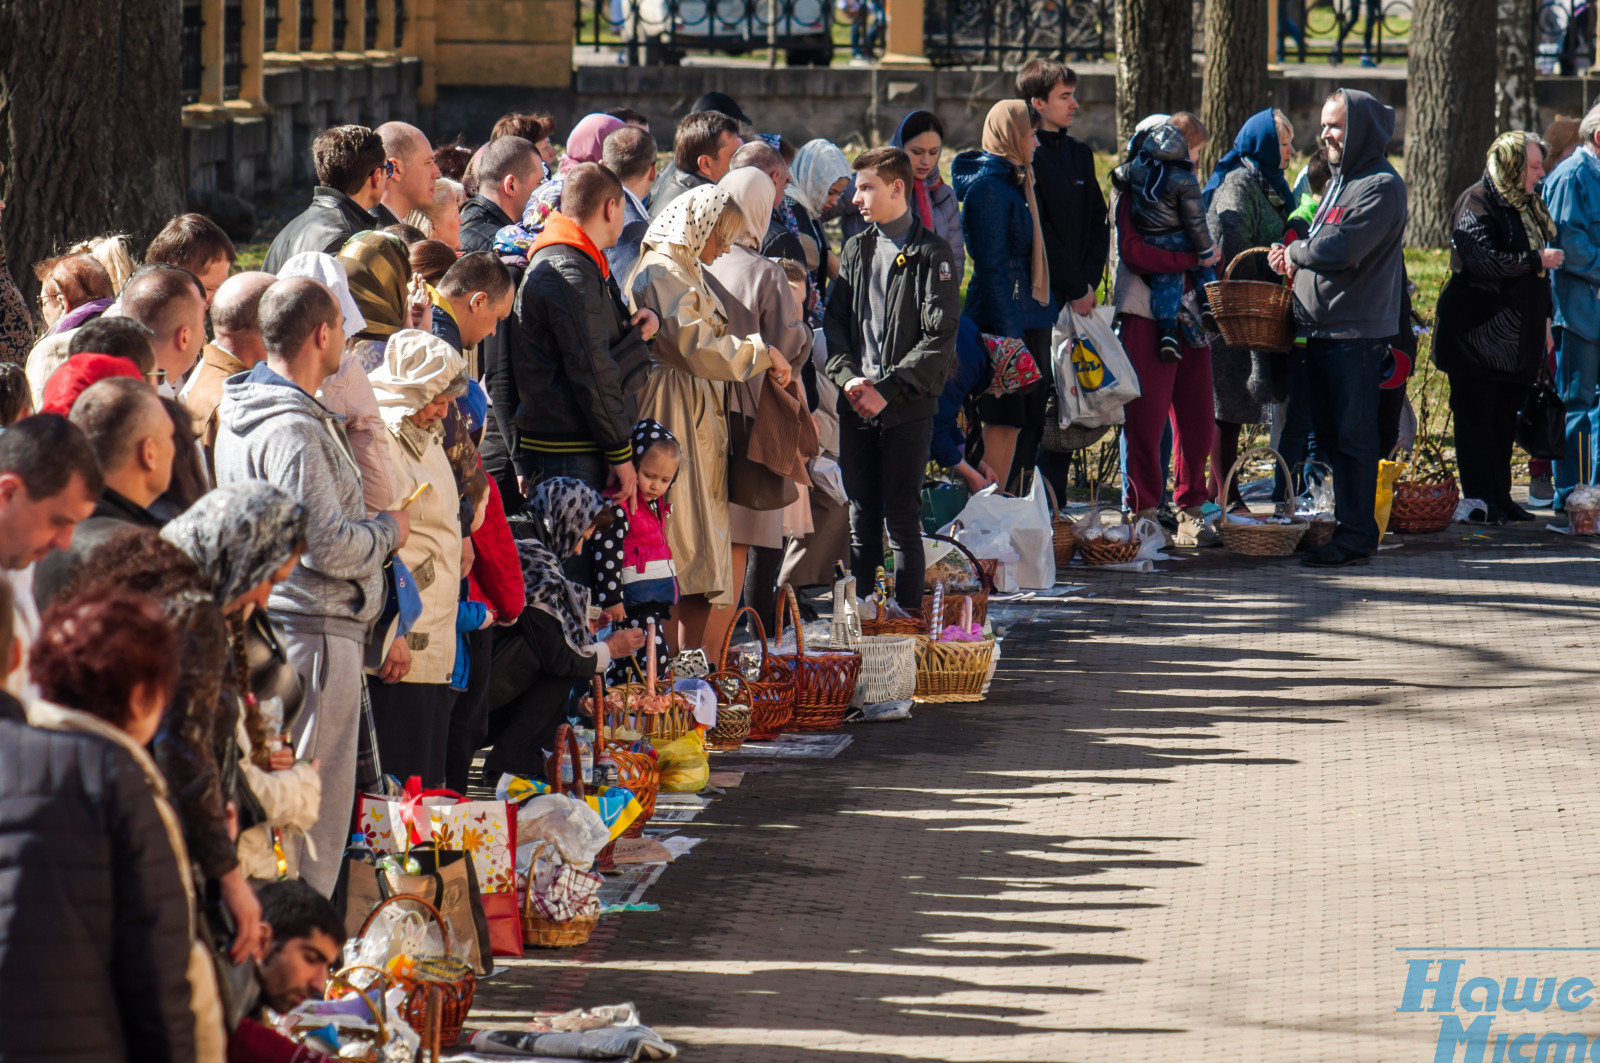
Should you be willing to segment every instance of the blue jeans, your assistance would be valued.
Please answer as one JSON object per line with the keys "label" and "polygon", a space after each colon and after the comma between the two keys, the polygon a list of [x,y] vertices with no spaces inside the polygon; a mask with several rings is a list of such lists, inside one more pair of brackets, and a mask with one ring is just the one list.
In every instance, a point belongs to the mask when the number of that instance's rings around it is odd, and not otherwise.
{"label": "blue jeans", "polygon": [[516,464],[519,472],[526,480],[527,492],[530,496],[537,485],[547,479],[567,477],[579,480],[598,491],[606,490],[610,474],[610,464],[599,453],[551,454],[519,449],[516,454]]}
{"label": "blue jeans", "polygon": [[[1203,285],[1216,280],[1216,274],[1211,267],[1197,267],[1184,273],[1170,274],[1147,274],[1143,276],[1151,291],[1151,314],[1164,331],[1175,328],[1184,289],[1184,280],[1186,276],[1192,280],[1197,291],[1203,295]],[[1142,236],[1146,243],[1163,250],[1178,252],[1194,252],[1188,234],[1180,232],[1155,236]]]}
{"label": "blue jeans", "polygon": [[1368,555],[1376,551],[1380,534],[1375,516],[1376,484],[1379,457],[1378,408],[1381,357],[1388,347],[1388,339],[1313,339],[1308,340],[1306,360],[1312,418],[1317,442],[1333,472],[1338,526],[1331,544],[1351,552]]}
{"label": "blue jeans", "polygon": [[1584,482],[1596,484],[1596,460],[1600,452],[1600,394],[1597,390],[1597,380],[1600,376],[1600,345],[1564,328],[1553,329],[1556,348],[1556,386],[1566,407],[1566,445],[1564,458],[1554,461],[1555,507],[1564,508],[1567,497],[1585,472]]}

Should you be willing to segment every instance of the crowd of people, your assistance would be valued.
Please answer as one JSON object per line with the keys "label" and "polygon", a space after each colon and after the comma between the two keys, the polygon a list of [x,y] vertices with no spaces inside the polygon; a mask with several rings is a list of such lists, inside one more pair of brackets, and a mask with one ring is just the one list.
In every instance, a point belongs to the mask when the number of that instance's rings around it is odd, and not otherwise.
{"label": "crowd of people", "polygon": [[[0,657],[8,667],[0,733],[0,963],[31,974],[0,999],[0,1038],[74,1058],[281,1059],[282,1045],[251,1017],[319,992],[344,930],[330,903],[359,790],[388,774],[463,792],[484,749],[486,774],[543,775],[545,752],[591,678],[656,663],[691,672],[717,660],[741,601],[772,625],[780,584],[827,585],[841,562],[868,589],[893,548],[894,600],[913,613],[924,601],[921,489],[930,457],[968,487],[1019,490],[1060,459],[1040,446],[1057,413],[1052,330],[1064,314],[1090,315],[1106,287],[1142,394],[1126,407],[1124,496],[1130,514],[1157,517],[1170,494],[1178,546],[1215,542],[1206,514],[1237,451],[1242,426],[1272,421],[1292,463],[1314,454],[1333,468],[1339,531],[1307,564],[1348,565],[1374,552],[1376,464],[1399,430],[1392,350],[1411,337],[1404,261],[1405,186],[1385,157],[1395,114],[1361,91],[1335,91],[1321,109],[1318,153],[1293,186],[1294,129],[1278,110],[1252,116],[1209,176],[1197,170],[1208,131],[1194,114],[1151,115],[1125,149],[1108,209],[1088,146],[1071,136],[1077,77],[1058,61],[1032,60],[984,121],[981,146],[952,158],[937,114],[908,113],[889,144],[848,157],[833,143],[757,133],[735,100],[711,92],[679,122],[664,165],[645,117],[626,109],[583,117],[557,153],[547,116],[508,114],[481,147],[439,146],[407,123],[325,129],[311,146],[318,186],[254,270],[236,271],[236,247],[201,214],[176,216],[135,260],[127,238],[109,234],[37,263],[37,318],[0,272]],[[1502,520],[1526,515],[1509,496],[1510,433],[1525,389],[1556,348],[1570,443],[1555,471],[1558,501],[1597,466],[1600,311],[1593,298],[1600,197],[1600,108],[1578,126],[1571,160],[1529,133],[1497,139],[1482,183],[1462,196],[1434,355],[1451,378],[1463,483]],[[1262,246],[1236,277],[1292,281],[1305,348],[1277,358],[1223,343],[1203,288],[1218,266]]]}

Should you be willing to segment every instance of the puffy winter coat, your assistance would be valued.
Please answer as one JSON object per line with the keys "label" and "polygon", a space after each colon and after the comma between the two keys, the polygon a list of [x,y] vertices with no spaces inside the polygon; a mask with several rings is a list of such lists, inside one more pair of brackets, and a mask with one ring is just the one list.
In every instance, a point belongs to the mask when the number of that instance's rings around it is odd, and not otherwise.
{"label": "puffy winter coat", "polygon": [[1041,305],[1032,298],[1032,254],[1034,226],[1022,185],[1023,172],[1005,158],[985,152],[969,151],[958,155],[952,164],[952,180],[962,211],[962,226],[973,271],[962,313],[975,321],[983,333],[1022,339],[1026,330],[1051,328],[1058,312],[1054,305]]}
{"label": "puffy winter coat", "polygon": [[1135,229],[1142,236],[1158,236],[1186,232],[1195,251],[1202,254],[1212,246],[1200,184],[1194,172],[1186,137],[1175,126],[1164,124],[1149,131],[1136,156],[1113,171],[1112,178],[1115,186],[1129,195]]}

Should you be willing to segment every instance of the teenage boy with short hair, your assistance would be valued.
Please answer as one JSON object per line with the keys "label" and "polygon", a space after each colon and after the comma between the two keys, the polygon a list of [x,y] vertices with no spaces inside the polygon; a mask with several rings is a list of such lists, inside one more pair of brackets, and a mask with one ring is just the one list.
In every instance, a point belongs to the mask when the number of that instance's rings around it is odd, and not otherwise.
{"label": "teenage boy with short hair", "polygon": [[949,245],[917,220],[907,200],[913,179],[909,157],[899,148],[877,148],[857,156],[854,204],[870,227],[846,242],[837,279],[830,290],[824,325],[829,355],[826,372],[842,391],[839,403],[841,467],[851,503],[851,569],[861,587],[871,587],[881,556],[884,527],[897,552],[896,599],[908,612],[921,609],[925,568],[921,537],[921,484],[930,449],[933,419],[953,360],[960,313],[958,286]]}

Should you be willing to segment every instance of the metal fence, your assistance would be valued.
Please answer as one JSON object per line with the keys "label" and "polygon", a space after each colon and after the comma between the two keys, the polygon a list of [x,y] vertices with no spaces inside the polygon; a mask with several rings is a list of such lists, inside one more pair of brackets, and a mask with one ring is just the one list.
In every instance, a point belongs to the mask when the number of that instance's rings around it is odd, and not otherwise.
{"label": "metal fence", "polygon": [[1280,62],[1305,62],[1322,58],[1336,65],[1352,55],[1358,56],[1362,65],[1377,65],[1386,60],[1404,61],[1407,53],[1412,12],[1412,0],[1280,0],[1277,57]]}
{"label": "metal fence", "polygon": [[198,102],[202,86],[202,33],[204,25],[199,1],[185,3],[181,8],[180,53],[180,86],[182,103],[186,104]]}
{"label": "metal fence", "polygon": [[579,46],[620,47],[630,63],[648,65],[677,64],[688,51],[713,50],[737,55],[771,47],[785,51],[789,65],[827,65],[834,57],[837,27],[848,27],[856,20],[836,13],[835,0],[593,0],[589,5],[579,3],[576,31]]}
{"label": "metal fence", "polygon": [[925,47],[927,56],[934,65],[1016,67],[1036,56],[1047,55],[1063,60],[1089,61],[1103,59],[1115,51],[1115,8],[1113,0],[930,0],[925,10]]}
{"label": "metal fence", "polygon": [[1540,74],[1579,75],[1594,66],[1596,57],[1596,4],[1585,0],[1545,0],[1537,8],[1534,22],[1535,62]]}

